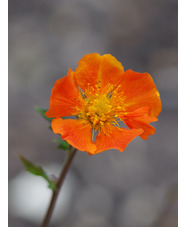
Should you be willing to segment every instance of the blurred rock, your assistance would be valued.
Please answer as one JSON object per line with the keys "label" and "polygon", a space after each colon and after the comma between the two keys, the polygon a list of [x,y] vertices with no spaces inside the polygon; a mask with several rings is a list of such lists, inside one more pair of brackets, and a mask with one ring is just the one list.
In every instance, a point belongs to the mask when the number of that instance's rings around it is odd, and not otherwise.
{"label": "blurred rock", "polygon": [[116,47],[125,48],[130,48],[130,47],[135,45],[141,41],[144,37],[147,31],[146,22],[144,19],[144,15],[140,9],[137,5],[135,0],[127,0],[123,1],[119,0],[121,1],[117,1],[117,4],[114,4],[109,17],[109,23],[106,25],[110,27],[106,30],[110,33],[108,34],[111,40],[111,42],[113,42]]}
{"label": "blurred rock", "polygon": [[112,214],[112,209],[113,205],[112,194],[110,194],[109,190],[99,185],[96,185],[90,184],[79,192],[78,197],[77,201],[76,199],[76,204],[74,204],[76,213],[77,213],[78,217],[78,219],[84,217],[84,221],[86,219],[88,222],[88,219],[97,220],[102,220],[103,222],[104,218],[106,222]]}
{"label": "blurred rock", "polygon": [[156,132],[153,136],[153,138],[151,138],[147,141],[146,142],[148,146],[148,151],[149,149],[148,156],[149,162],[151,169],[151,177],[148,179],[152,182],[157,182],[159,183],[168,179],[178,172],[178,141],[177,139],[178,131],[177,110],[173,110],[171,111],[169,110],[165,111],[165,110],[159,115],[159,120],[156,125]]}
{"label": "blurred rock", "polygon": [[[177,67],[178,63],[178,53],[177,48],[161,48],[163,49],[158,49],[153,53],[152,54],[150,59],[149,60],[149,67],[150,71],[157,72],[157,70],[169,67]],[[176,81],[177,77],[176,74],[174,77]],[[162,78],[158,78],[159,80]]]}
{"label": "blurred rock", "polygon": [[33,223],[27,220],[25,220],[22,218],[11,218],[10,220],[9,218],[8,226],[11,227],[26,227],[24,226],[29,227],[35,227],[35,223]]}
{"label": "blurred rock", "polygon": [[160,92],[160,96],[162,100],[163,108],[177,108],[178,98],[178,65],[177,58],[178,56],[177,49],[160,49],[155,52],[150,60],[150,70],[156,84]]}
{"label": "blurred rock", "polygon": [[99,217],[92,215],[90,218],[90,216],[86,217],[87,216],[83,217],[81,218],[83,219],[77,220],[77,222],[71,227],[96,227],[94,226],[99,227],[111,227],[111,225],[109,225],[109,222],[103,218],[99,216]]}
{"label": "blurred rock", "polygon": [[165,189],[160,187],[158,187],[158,188],[146,185],[140,188],[136,188],[134,191],[130,192],[127,196],[123,201],[119,210],[118,218],[119,224],[119,226],[136,227],[150,227],[157,218],[158,216],[161,212],[164,206],[165,200],[164,202]]}
{"label": "blurred rock", "polygon": [[111,190],[116,193],[119,193],[134,187],[148,178],[150,173],[149,169],[149,165],[147,157],[147,150],[145,142],[140,139],[136,138],[135,140],[131,142],[123,153],[122,153],[117,150],[112,150],[106,151],[97,155],[89,156],[81,152],[79,153],[75,163],[76,167],[81,166],[81,171],[80,173],[85,182],[103,185],[105,187]]}

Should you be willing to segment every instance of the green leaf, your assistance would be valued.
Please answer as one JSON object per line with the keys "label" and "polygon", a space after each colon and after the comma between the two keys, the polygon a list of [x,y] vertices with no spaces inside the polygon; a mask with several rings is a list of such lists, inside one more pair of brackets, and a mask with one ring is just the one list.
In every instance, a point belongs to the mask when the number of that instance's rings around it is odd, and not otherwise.
{"label": "green leaf", "polygon": [[57,189],[56,183],[52,181],[51,181],[48,186],[50,189],[55,190]]}
{"label": "green leaf", "polygon": [[70,146],[67,141],[59,139],[54,139],[53,141],[54,143],[58,143],[58,144],[57,148],[60,149],[69,150],[70,148]]}
{"label": "green leaf", "polygon": [[45,114],[48,110],[47,109],[43,109],[36,106],[35,105],[35,110],[45,119],[51,123],[51,121],[55,118],[48,118]]}
{"label": "green leaf", "polygon": [[56,190],[57,187],[56,186],[55,182],[54,182],[51,180],[50,179],[43,169],[39,166],[37,166],[30,162],[26,159],[23,156],[19,155],[20,160],[21,160],[25,167],[27,171],[33,174],[34,175],[43,177],[48,183],[49,184],[48,187],[54,190]]}

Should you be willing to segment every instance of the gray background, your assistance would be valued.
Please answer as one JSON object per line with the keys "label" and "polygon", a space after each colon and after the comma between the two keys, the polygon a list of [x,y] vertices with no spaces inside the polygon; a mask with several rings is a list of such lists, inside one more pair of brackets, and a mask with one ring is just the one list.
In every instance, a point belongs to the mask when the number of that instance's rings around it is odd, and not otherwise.
{"label": "gray background", "polygon": [[[123,153],[113,150],[90,156],[83,152],[78,152],[66,181],[70,182],[65,193],[68,193],[67,209],[63,211],[64,215],[60,215],[60,210],[56,210],[59,214],[50,226],[57,227],[65,226],[74,227],[172,227],[177,226],[177,21],[177,0],[81,0],[77,1],[73,0],[34,0],[30,1],[18,0],[9,0],[9,183],[9,226],[16,227],[26,226],[30,227],[38,225],[41,220],[31,220],[23,215],[18,215],[12,207],[16,206],[18,211],[22,204],[26,210],[27,206],[23,204],[27,199],[32,201],[29,193],[26,189],[26,183],[20,186],[18,177],[24,169],[18,158],[17,153],[21,154],[33,162],[45,166],[56,162],[60,167],[65,159],[65,151],[55,149],[55,145],[51,140],[58,137],[48,130],[48,122],[41,118],[34,109],[35,105],[48,108],[51,90],[55,81],[66,74],[70,66],[73,70],[77,67],[77,63],[85,54],[96,52],[100,54],[110,53],[122,63],[125,69],[132,69],[139,72],[150,72],[160,92],[163,108],[158,121],[154,125],[158,131],[146,141],[136,138]],[[40,188],[39,183],[43,180],[39,178],[35,200],[39,202],[42,194]],[[22,201],[13,201],[24,194],[27,198]],[[19,187],[18,193],[14,188]],[[27,173],[26,177],[31,177]]]}

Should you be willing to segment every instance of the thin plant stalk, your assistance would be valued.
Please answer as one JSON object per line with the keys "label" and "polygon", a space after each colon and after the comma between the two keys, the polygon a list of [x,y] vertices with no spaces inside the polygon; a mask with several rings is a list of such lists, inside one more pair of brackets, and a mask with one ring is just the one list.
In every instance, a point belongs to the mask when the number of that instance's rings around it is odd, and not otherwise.
{"label": "thin plant stalk", "polygon": [[72,147],[68,154],[68,157],[63,167],[57,182],[56,184],[57,188],[56,190],[53,190],[52,198],[51,199],[48,209],[41,225],[41,227],[47,227],[50,221],[55,205],[60,190],[62,186],[66,175],[69,169],[73,159],[77,151],[78,150]]}

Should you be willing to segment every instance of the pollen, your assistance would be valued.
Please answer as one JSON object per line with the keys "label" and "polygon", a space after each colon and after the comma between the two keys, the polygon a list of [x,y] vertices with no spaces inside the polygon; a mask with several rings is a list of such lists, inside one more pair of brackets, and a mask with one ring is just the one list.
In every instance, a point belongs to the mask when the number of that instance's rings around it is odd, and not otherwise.
{"label": "pollen", "polygon": [[84,107],[83,107],[78,115],[79,118],[91,124],[93,131],[99,131],[102,129],[108,128],[110,124],[114,125],[118,127],[119,127],[118,122],[120,120],[119,116],[121,112],[125,110],[124,105],[124,100],[125,98],[120,97],[117,93],[117,89],[114,90],[114,89],[113,85],[108,84],[106,88],[101,92],[100,91],[101,86],[100,88],[99,82],[97,82],[96,87],[96,93],[94,92],[94,88],[88,85],[87,87],[88,87],[85,91],[81,91],[81,96],[83,97],[84,101]]}

